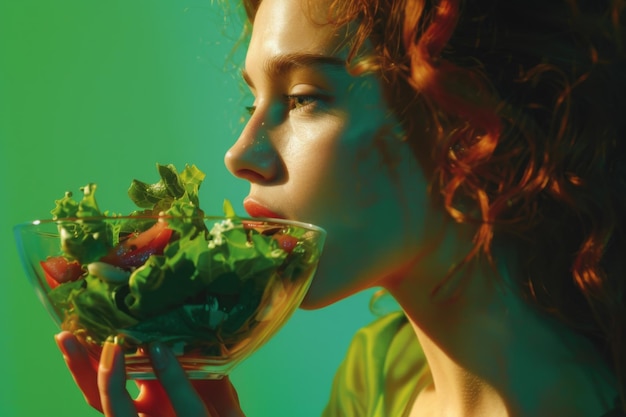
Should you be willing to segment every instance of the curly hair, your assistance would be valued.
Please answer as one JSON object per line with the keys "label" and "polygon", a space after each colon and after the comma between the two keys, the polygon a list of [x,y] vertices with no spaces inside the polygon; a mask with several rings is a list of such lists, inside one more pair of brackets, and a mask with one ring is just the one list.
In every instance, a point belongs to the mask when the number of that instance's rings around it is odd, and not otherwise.
{"label": "curly hair", "polygon": [[[339,26],[353,21],[358,26],[351,41],[347,66],[353,73],[376,71],[383,83],[388,103],[402,122],[408,139],[433,188],[433,195],[456,221],[476,224],[475,246],[465,261],[484,253],[490,260],[493,239],[504,239],[514,245],[524,263],[521,290],[529,301],[591,339],[615,369],[625,412],[626,408],[626,166],[626,69],[624,20],[625,0],[359,0],[349,1],[333,0],[328,19]],[[261,0],[245,0],[247,15],[251,22]]]}

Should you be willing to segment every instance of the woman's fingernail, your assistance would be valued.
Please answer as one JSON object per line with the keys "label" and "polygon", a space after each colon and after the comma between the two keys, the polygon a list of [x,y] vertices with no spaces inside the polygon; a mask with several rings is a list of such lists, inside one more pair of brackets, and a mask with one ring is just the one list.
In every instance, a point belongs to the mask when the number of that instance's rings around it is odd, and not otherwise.
{"label": "woman's fingernail", "polygon": [[61,338],[58,333],[55,337],[55,341],[58,347],[61,351],[64,356],[71,356],[77,353],[79,349],[75,342],[66,338]]}
{"label": "woman's fingernail", "polygon": [[101,370],[108,371],[112,369],[115,358],[116,350],[116,345],[107,341],[105,342],[102,350],[100,359],[99,366]]}
{"label": "woman's fingernail", "polygon": [[159,343],[154,343],[150,345],[150,354],[153,366],[155,370],[162,370],[166,368],[169,362],[170,358],[170,354],[166,347]]}

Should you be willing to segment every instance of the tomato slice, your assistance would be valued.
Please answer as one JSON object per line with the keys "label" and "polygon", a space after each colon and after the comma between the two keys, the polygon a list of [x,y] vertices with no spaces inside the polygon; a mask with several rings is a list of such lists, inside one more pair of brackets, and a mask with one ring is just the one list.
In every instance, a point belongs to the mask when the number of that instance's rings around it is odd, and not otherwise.
{"label": "tomato slice", "polygon": [[55,257],[49,257],[45,260],[39,262],[43,270],[46,281],[51,288],[54,288],[63,283],[77,280],[82,276],[84,272],[79,262],[69,260],[63,256],[59,256]]}
{"label": "tomato slice", "polygon": [[99,260],[124,269],[129,269],[143,265],[151,255],[158,255],[162,254],[172,235],[173,230],[167,227],[167,222],[159,221],[150,228],[143,232],[122,242],[114,248],[106,255]]}

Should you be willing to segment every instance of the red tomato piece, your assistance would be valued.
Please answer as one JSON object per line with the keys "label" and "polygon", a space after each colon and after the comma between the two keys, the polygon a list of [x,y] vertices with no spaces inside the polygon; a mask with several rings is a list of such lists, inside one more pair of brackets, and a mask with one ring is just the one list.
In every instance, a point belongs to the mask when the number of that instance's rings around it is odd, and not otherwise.
{"label": "red tomato piece", "polygon": [[50,288],[54,288],[63,283],[77,280],[82,276],[84,272],[80,264],[76,261],[70,261],[63,256],[59,256],[55,257],[49,257],[44,261],[39,261],[44,273],[45,278]]}
{"label": "red tomato piece", "polygon": [[271,237],[279,243],[279,247],[288,253],[291,253],[296,246],[298,242],[298,238],[290,235],[284,234],[276,234]]}
{"label": "red tomato piece", "polygon": [[160,221],[150,228],[134,237],[129,238],[122,242],[106,255],[99,260],[124,269],[129,269],[143,265],[148,258],[152,255],[161,255],[169,242],[173,232],[173,230],[167,227],[167,223]]}
{"label": "red tomato piece", "polygon": [[279,247],[288,253],[292,252],[299,240],[295,237],[287,234],[281,233],[279,227],[275,225],[269,225],[261,221],[248,220],[243,222],[243,227],[247,230],[254,230],[259,233],[266,235],[269,235],[279,243]]}

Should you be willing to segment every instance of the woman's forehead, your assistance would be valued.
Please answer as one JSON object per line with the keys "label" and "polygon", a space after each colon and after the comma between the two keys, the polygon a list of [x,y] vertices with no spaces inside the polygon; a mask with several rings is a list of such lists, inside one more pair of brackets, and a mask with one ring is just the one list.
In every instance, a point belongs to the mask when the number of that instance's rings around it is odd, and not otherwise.
{"label": "woman's forehead", "polygon": [[329,23],[328,12],[331,2],[327,0],[263,0],[255,17],[250,46],[251,51],[262,51],[272,54],[284,54],[303,53],[332,56],[337,54],[346,40],[346,32],[333,24]]}

